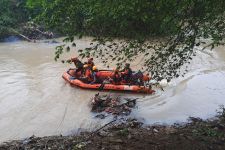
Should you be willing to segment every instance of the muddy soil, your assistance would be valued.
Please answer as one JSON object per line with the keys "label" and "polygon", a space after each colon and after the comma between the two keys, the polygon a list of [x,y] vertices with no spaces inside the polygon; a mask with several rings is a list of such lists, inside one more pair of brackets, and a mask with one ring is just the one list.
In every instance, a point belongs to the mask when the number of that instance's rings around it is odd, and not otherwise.
{"label": "muddy soil", "polygon": [[198,118],[190,118],[190,122],[183,125],[179,124],[175,124],[171,126],[154,125],[150,126],[143,126],[143,124],[134,119],[130,119],[117,121],[113,121],[98,129],[92,132],[84,132],[79,135],[63,136],[37,137],[33,136],[29,138],[22,140],[7,142],[0,145],[1,150],[18,150],[30,149],[34,150],[45,149],[57,150],[59,149],[63,150],[74,149],[86,149],[90,150],[101,149],[108,150],[106,149],[115,150],[126,149],[135,150],[139,149],[172,150],[187,150],[196,149],[201,150],[210,149],[215,150],[225,149],[225,119],[224,108],[223,111],[218,117],[211,120],[202,120]]}

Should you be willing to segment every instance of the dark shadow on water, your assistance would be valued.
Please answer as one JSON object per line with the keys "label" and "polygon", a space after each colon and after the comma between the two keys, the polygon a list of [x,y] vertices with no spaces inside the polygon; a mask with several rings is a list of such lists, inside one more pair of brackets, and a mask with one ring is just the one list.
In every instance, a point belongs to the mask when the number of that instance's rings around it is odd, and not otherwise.
{"label": "dark shadow on water", "polygon": [[11,36],[7,37],[0,41],[3,42],[17,42],[22,40],[18,37],[16,36]]}

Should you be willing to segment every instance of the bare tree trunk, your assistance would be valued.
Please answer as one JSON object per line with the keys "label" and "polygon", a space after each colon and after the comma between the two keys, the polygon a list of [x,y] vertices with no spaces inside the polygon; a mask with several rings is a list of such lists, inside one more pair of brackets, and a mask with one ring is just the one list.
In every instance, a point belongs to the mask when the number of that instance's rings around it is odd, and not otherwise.
{"label": "bare tree trunk", "polygon": [[11,30],[23,38],[29,42],[34,42],[36,41],[32,40],[24,35],[13,29],[11,29]]}

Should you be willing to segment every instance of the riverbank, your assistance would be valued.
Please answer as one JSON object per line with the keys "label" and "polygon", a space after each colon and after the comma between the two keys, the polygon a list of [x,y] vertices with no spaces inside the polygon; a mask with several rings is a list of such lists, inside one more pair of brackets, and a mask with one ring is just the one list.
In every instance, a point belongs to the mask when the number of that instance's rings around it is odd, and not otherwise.
{"label": "riverbank", "polygon": [[61,35],[54,31],[49,31],[45,28],[42,26],[36,24],[32,22],[27,22],[19,25],[15,28],[10,28],[8,29],[9,31],[3,35],[0,36],[0,42],[12,42],[20,40],[21,41],[35,42],[39,40],[45,40],[57,38],[61,37]]}
{"label": "riverbank", "polygon": [[198,118],[190,118],[190,122],[186,124],[175,124],[171,126],[163,125],[159,125],[143,126],[143,124],[134,119],[129,119],[125,121],[121,121],[119,122],[113,121],[98,129],[92,132],[84,132],[79,135],[64,136],[60,136],[38,137],[33,136],[24,140],[20,140],[3,143],[0,147],[0,149],[4,150],[15,149],[113,149],[117,150],[122,149],[154,149],[159,150],[166,149],[177,150],[184,149],[182,150],[199,149],[217,149],[217,150],[225,148],[225,112],[223,107],[222,110],[217,117],[212,120],[202,120]]}

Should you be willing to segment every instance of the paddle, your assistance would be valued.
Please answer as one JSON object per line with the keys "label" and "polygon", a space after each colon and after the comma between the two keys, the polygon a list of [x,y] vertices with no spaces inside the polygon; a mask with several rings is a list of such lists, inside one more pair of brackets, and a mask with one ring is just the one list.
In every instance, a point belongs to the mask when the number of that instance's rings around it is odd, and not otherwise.
{"label": "paddle", "polygon": [[99,87],[98,90],[101,91],[104,89],[105,83],[103,81],[102,83]]}

